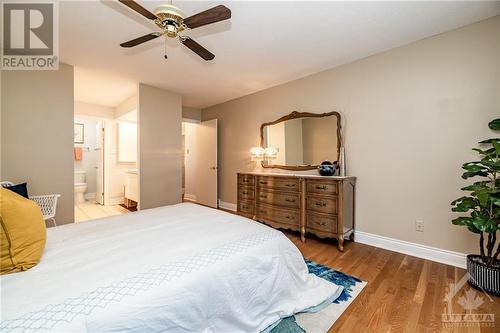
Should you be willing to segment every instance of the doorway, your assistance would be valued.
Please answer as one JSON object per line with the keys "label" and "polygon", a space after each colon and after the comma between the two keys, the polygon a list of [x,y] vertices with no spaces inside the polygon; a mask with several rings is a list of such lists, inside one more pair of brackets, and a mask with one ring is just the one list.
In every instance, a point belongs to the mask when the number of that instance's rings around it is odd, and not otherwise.
{"label": "doorway", "polygon": [[200,122],[183,121],[182,126],[184,160],[183,167],[183,200],[188,201],[215,208],[218,208],[218,164],[217,141],[217,119]]}

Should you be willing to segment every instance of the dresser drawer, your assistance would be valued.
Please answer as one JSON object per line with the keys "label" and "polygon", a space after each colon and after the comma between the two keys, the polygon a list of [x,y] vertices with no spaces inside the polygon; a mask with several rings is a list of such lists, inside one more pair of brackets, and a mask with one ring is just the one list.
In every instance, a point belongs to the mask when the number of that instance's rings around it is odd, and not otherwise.
{"label": "dresser drawer", "polygon": [[240,185],[238,190],[239,198],[242,200],[254,200],[255,196],[253,187]]}
{"label": "dresser drawer", "polygon": [[238,174],[238,184],[245,185],[253,186],[255,177],[253,175],[245,174]]}
{"label": "dresser drawer", "polygon": [[252,201],[240,201],[238,204],[238,212],[243,213],[249,215],[254,215],[254,202]]}
{"label": "dresser drawer", "polygon": [[337,214],[337,197],[331,197],[315,196],[309,195],[306,200],[306,208],[309,210],[322,213],[331,214]]}
{"label": "dresser drawer", "polygon": [[278,190],[295,191],[300,191],[300,186],[299,179],[297,178],[278,177],[262,176],[257,176],[256,179],[258,187],[263,188],[269,188]]}
{"label": "dresser drawer", "polygon": [[337,229],[337,216],[333,215],[326,215],[314,213],[308,213],[306,216],[306,229],[308,230],[310,229],[319,231],[326,232],[336,233]]}
{"label": "dresser drawer", "polygon": [[281,206],[285,207],[296,208],[300,208],[300,197],[299,193],[290,193],[276,192],[266,191],[260,190],[257,196],[257,202],[262,202],[268,204]]}
{"label": "dresser drawer", "polygon": [[338,182],[329,180],[307,180],[306,183],[306,188],[308,193],[314,193],[332,195],[337,195],[338,193]]}
{"label": "dresser drawer", "polygon": [[264,221],[268,221],[290,225],[300,226],[300,214],[299,210],[281,209],[260,204],[257,207],[256,215],[257,219]]}

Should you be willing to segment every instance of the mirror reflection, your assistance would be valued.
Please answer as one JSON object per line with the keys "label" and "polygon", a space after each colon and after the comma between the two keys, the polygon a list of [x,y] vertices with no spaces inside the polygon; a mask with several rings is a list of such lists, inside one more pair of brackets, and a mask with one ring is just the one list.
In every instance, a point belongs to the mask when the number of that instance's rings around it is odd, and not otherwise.
{"label": "mirror reflection", "polygon": [[337,115],[333,114],[325,117],[309,117],[288,119],[271,125],[266,125],[262,127],[263,148],[275,148],[277,153],[266,163],[270,165],[293,166],[317,166],[324,160],[335,161],[338,159],[338,153],[339,139],[337,136],[337,128],[338,120]]}

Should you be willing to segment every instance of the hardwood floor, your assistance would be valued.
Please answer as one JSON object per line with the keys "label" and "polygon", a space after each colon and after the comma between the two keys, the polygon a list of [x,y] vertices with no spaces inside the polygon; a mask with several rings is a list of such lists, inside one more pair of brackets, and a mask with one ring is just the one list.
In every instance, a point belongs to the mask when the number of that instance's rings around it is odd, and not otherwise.
{"label": "hardwood floor", "polygon": [[[305,243],[302,243],[298,234],[289,232],[284,232],[307,258],[356,277],[368,282],[367,286],[332,327],[329,332],[469,332],[500,332],[500,297],[489,296],[470,287],[467,283],[458,289],[457,293],[447,293],[450,282],[458,285],[465,274],[465,270],[458,268],[358,243],[345,241],[343,253],[338,251],[335,240],[322,240],[309,235]],[[467,318],[479,318],[480,314],[492,314],[494,318],[492,323],[444,323],[442,316],[449,308],[453,314],[467,314],[461,303],[468,309],[467,313],[471,314]],[[492,318],[484,315],[484,319]]]}

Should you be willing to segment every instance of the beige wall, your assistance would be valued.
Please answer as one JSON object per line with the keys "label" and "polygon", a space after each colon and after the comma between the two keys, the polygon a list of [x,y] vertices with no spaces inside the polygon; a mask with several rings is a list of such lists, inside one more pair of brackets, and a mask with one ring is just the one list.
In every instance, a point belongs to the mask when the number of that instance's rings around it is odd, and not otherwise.
{"label": "beige wall", "polygon": [[[253,169],[256,163],[250,161],[249,148],[259,145],[259,127],[261,123],[271,121],[294,110],[321,113],[338,109],[343,116],[348,173],[358,177],[356,203],[356,222],[359,230],[389,237],[461,252],[477,252],[477,237],[462,228],[451,225],[450,201],[461,195],[460,187],[467,183],[460,178],[462,163],[475,158],[471,148],[476,146],[476,142],[493,134],[487,129],[487,122],[500,114],[500,16],[399,48],[203,110],[203,119],[219,118],[220,198],[229,203],[236,203],[236,172]],[[421,233],[415,231],[414,223],[417,218],[425,219],[425,231]]]}
{"label": "beige wall", "polygon": [[2,157],[2,170],[1,179],[16,182],[28,182],[30,195],[50,194],[57,193],[62,195],[58,204],[56,217],[58,224],[74,222],[73,189],[73,116],[74,104],[73,81],[73,67],[61,63],[58,71],[2,71],[1,93],[2,97],[1,109],[2,119],[1,135]]}
{"label": "beige wall", "polygon": [[286,152],[285,131],[285,122],[280,123],[269,126],[266,126],[265,131],[266,129],[266,146],[275,148],[278,150],[276,156],[272,161],[272,163],[278,165],[282,165],[286,164]]}
{"label": "beige wall", "polygon": [[115,110],[114,108],[100,105],[83,102],[79,101],[74,101],[74,109],[75,115],[101,119],[113,119]]}
{"label": "beige wall", "polygon": [[133,111],[136,111],[138,107],[138,99],[136,94],[133,95],[122,102],[117,106],[116,107],[114,113],[114,118],[118,118]]}
{"label": "beige wall", "polygon": [[192,200],[196,200],[197,194],[197,173],[198,159],[196,145],[198,129],[199,129],[200,125],[195,123],[183,122],[184,130],[184,136],[185,140],[184,151],[184,174],[185,178],[184,189],[184,193],[186,198]]}
{"label": "beige wall", "polygon": [[333,161],[337,160],[338,153],[337,146],[337,122],[338,118],[334,116],[322,118],[307,118],[303,119],[302,128],[304,158],[304,164],[309,165],[317,165],[326,160]]}
{"label": "beige wall", "polygon": [[144,84],[139,84],[138,107],[139,166],[140,188],[140,208],[144,209],[179,203],[181,199],[182,177],[181,179],[182,154],[181,131],[182,108],[180,95]]}
{"label": "beige wall", "polygon": [[302,165],[304,162],[303,137],[302,119],[298,118],[299,119],[294,119],[288,120],[284,122],[285,136],[285,143],[286,165]]}
{"label": "beige wall", "polygon": [[201,121],[201,109],[194,108],[188,107],[184,107],[183,105],[182,110],[182,118],[185,119],[193,120],[197,121]]}

